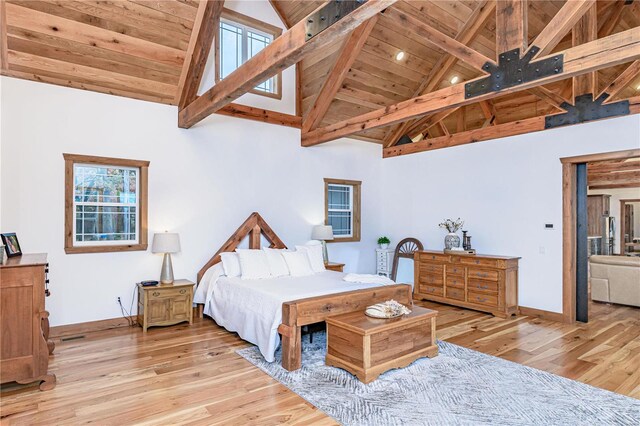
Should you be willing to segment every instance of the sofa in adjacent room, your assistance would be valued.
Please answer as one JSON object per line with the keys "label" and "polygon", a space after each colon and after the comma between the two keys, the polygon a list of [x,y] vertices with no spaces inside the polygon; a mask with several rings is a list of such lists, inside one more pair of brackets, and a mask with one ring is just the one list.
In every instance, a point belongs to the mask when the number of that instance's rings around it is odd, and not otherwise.
{"label": "sofa in adjacent room", "polygon": [[591,290],[591,296],[592,300],[640,307],[640,257],[594,255],[589,258],[589,263]]}

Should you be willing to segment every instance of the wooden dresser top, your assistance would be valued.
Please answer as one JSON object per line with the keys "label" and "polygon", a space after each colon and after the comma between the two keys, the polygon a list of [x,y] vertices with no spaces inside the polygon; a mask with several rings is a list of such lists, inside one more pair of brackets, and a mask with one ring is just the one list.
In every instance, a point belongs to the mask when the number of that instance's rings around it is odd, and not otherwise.
{"label": "wooden dresser top", "polygon": [[494,255],[476,254],[475,255],[469,254],[465,254],[464,252],[456,253],[444,253],[443,251],[433,250],[423,250],[416,253],[437,254],[443,256],[458,256],[468,258],[480,258],[497,259],[504,260],[521,259],[521,257],[515,256]]}
{"label": "wooden dresser top", "polygon": [[19,267],[30,266],[43,265],[47,264],[47,253],[22,254],[24,255],[8,258],[6,258],[6,252],[4,262],[0,264],[0,268]]}

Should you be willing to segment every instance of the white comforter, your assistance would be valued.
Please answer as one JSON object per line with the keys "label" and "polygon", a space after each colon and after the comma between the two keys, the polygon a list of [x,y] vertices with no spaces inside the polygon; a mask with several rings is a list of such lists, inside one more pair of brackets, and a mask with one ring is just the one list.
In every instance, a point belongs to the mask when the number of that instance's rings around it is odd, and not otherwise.
{"label": "white comforter", "polygon": [[198,303],[204,303],[204,313],[213,318],[217,324],[232,332],[236,332],[245,340],[257,345],[265,359],[269,362],[275,361],[274,355],[279,342],[278,327],[282,321],[282,303],[287,301],[360,289],[376,287],[380,284],[354,283],[343,281],[344,273],[327,271],[304,277],[286,277],[258,280],[243,280],[239,278],[231,278],[224,276],[220,265],[215,265],[206,273],[197,289],[194,301]]}

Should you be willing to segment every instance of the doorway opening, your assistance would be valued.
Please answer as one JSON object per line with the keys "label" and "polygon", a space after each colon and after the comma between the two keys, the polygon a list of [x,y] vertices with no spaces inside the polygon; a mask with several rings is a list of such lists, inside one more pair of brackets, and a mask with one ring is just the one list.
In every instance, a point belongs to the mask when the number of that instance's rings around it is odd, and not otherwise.
{"label": "doorway opening", "polygon": [[[562,159],[563,167],[563,320],[570,323],[576,321],[587,322],[591,316],[617,309],[627,309],[631,314],[640,315],[640,234],[640,229],[636,225],[636,216],[640,214],[640,200],[636,208],[635,200],[640,198],[640,149],[590,155]],[[637,254],[634,241],[639,241]]]}

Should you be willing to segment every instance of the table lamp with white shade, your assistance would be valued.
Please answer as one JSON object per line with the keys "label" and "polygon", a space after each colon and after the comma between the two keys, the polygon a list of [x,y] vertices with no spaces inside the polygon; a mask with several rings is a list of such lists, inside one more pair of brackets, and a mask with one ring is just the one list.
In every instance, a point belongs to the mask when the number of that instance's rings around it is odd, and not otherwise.
{"label": "table lamp with white shade", "polygon": [[311,239],[318,240],[322,242],[323,250],[323,258],[325,263],[328,263],[328,256],[326,242],[334,239],[333,230],[331,225],[315,225],[312,230]]}
{"label": "table lamp with white shade", "polygon": [[170,253],[176,253],[180,251],[180,242],[178,233],[173,233],[166,232],[162,233],[158,233],[154,234],[152,246],[152,253],[163,253],[164,255],[161,273],[160,282],[163,284],[171,284],[174,282],[174,278],[171,257]]}

